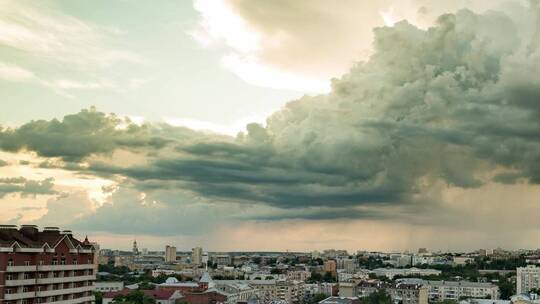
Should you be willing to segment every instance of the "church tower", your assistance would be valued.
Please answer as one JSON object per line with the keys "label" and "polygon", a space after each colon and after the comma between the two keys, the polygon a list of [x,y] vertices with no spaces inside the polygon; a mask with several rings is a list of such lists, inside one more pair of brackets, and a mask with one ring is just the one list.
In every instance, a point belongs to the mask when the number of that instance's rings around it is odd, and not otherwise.
{"label": "church tower", "polygon": [[132,254],[135,256],[139,255],[139,251],[137,246],[137,242],[138,241],[134,240],[133,245]]}

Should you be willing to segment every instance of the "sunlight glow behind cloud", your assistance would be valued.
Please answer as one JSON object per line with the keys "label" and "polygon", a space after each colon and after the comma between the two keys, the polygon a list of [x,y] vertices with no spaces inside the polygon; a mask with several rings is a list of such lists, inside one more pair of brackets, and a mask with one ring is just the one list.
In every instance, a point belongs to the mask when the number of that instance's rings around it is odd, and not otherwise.
{"label": "sunlight glow behind cloud", "polygon": [[313,79],[300,74],[296,74],[262,62],[259,58],[258,54],[261,49],[261,34],[252,29],[224,0],[213,1],[207,0],[194,0],[194,7],[201,15],[201,20],[198,28],[188,33],[192,37],[205,48],[222,43],[231,49],[232,53],[222,57],[222,64],[240,78],[250,84],[269,88],[290,90],[313,93],[327,93],[330,89],[330,79]]}

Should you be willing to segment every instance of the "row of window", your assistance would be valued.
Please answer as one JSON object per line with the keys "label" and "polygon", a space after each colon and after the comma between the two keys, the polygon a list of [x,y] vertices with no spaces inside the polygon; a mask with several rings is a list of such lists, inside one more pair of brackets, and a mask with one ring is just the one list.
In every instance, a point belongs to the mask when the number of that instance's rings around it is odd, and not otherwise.
{"label": "row of window", "polygon": [[[65,289],[78,288],[83,287],[92,286],[92,283],[89,281],[78,283],[71,283],[57,284],[47,285],[53,288],[48,288],[45,286],[40,285],[35,288],[35,292],[36,291],[59,290]],[[34,291],[34,289],[25,286],[23,287],[17,291],[17,289],[15,288],[6,288],[5,291],[6,294],[20,293],[24,293]]]}
{"label": "row of window", "polygon": [[[9,259],[8,262],[8,266],[15,266],[14,263],[13,259]],[[58,265],[59,263],[58,259],[52,259],[52,265]],[[61,258],[60,261],[60,265],[64,265],[66,264],[66,260],[65,258]],[[24,261],[24,266],[31,266],[31,262],[29,261]],[[77,259],[73,259],[72,262],[72,264],[78,264],[78,260]],[[44,265],[44,261],[43,260],[39,260],[39,265]],[[94,262],[90,259],[89,258],[87,264],[91,264]]]}
{"label": "row of window", "polygon": [[[60,271],[56,272],[52,272],[52,276],[48,275],[51,273],[47,272],[41,272],[38,274],[38,278],[51,278],[72,277],[92,275],[93,271],[88,269],[87,270],[81,271],[80,272],[76,271],[65,271],[67,272]],[[15,280],[20,279],[20,276],[15,274],[7,274],[6,276],[6,280]],[[31,279],[35,278],[34,273],[22,273],[23,280],[24,279]]]}
{"label": "row of window", "polygon": [[[70,296],[66,295],[60,296],[53,296],[45,298],[38,298],[34,301],[33,301],[29,299],[24,299],[19,303],[24,304],[41,303],[54,302],[66,300],[82,298],[83,297],[92,296],[92,292],[83,292],[85,293],[74,294]],[[15,301],[6,301],[3,303],[8,304],[17,304],[17,302]]]}

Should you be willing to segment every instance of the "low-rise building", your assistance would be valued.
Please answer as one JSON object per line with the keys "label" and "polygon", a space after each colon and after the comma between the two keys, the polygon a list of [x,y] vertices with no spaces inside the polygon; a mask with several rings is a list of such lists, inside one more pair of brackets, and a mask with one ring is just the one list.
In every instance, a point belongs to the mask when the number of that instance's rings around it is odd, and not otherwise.
{"label": "low-rise building", "polygon": [[442,273],[440,270],[430,269],[424,269],[418,268],[412,267],[414,268],[378,268],[371,271],[378,276],[384,276],[392,280],[395,276],[422,276],[439,275]]}
{"label": "low-rise building", "polygon": [[117,282],[113,281],[105,281],[103,282],[94,282],[94,286],[96,291],[101,292],[103,293],[108,292],[120,291],[124,289],[124,282],[120,281]]}
{"label": "low-rise building", "polygon": [[379,281],[364,281],[359,283],[349,282],[339,284],[339,296],[345,298],[350,298],[355,297],[362,298],[367,297],[373,293],[380,290],[385,290],[390,295],[394,302],[405,304],[428,304],[428,289],[424,286],[420,284],[399,283],[387,283]]}
{"label": "low-rise building", "polygon": [[311,272],[303,270],[294,270],[290,271],[287,271],[287,279],[291,280],[304,281],[311,277]]}
{"label": "low-rise building", "polygon": [[464,281],[435,281],[423,280],[422,284],[428,288],[429,298],[430,301],[458,300],[465,298],[473,298],[482,299],[489,298],[494,300],[499,299],[499,289],[497,285],[490,283],[484,283]]}
{"label": "low-rise building", "polygon": [[[147,296],[154,299],[156,302],[156,304],[175,304],[178,300],[183,298],[183,295],[177,290],[162,290],[157,289],[153,290],[139,290]],[[102,304],[109,304],[113,302],[114,298],[121,296],[125,296],[135,291],[134,290],[128,289],[124,289],[120,291],[110,292],[106,292],[103,296]]]}

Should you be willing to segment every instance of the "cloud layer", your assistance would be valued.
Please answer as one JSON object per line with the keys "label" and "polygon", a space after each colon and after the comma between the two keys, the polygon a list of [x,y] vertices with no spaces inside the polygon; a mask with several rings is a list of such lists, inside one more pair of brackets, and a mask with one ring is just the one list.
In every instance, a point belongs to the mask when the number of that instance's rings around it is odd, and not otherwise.
{"label": "cloud layer", "polygon": [[[266,125],[249,124],[246,132],[234,137],[205,133],[163,124],[136,124],[126,119],[92,109],[51,121],[33,121],[19,127],[0,130],[0,149],[12,152],[30,151],[49,159],[40,167],[66,170],[113,180],[115,184],[106,203],[98,205],[84,201],[73,225],[78,228],[121,233],[174,234],[197,234],[221,225],[244,222],[270,222],[278,220],[329,221],[340,219],[344,221],[397,221],[402,224],[445,228],[472,217],[466,210],[475,210],[480,217],[486,212],[474,208],[472,197],[481,198],[490,188],[513,193],[519,186],[534,194],[540,181],[540,53],[538,49],[536,13],[524,7],[514,6],[514,12],[521,12],[519,23],[508,14],[492,11],[481,14],[466,10],[440,16],[432,28],[422,29],[403,21],[392,26],[374,29],[374,52],[368,61],[358,63],[344,76],[332,82],[332,92],[324,95],[307,96],[289,103],[281,110],[268,117]],[[82,199],[79,195],[63,195],[48,202],[49,212],[41,221],[50,221]],[[39,183],[35,195],[51,191],[50,181]],[[21,181],[3,192],[22,192],[26,181]],[[524,193],[522,206],[531,207]]]}

